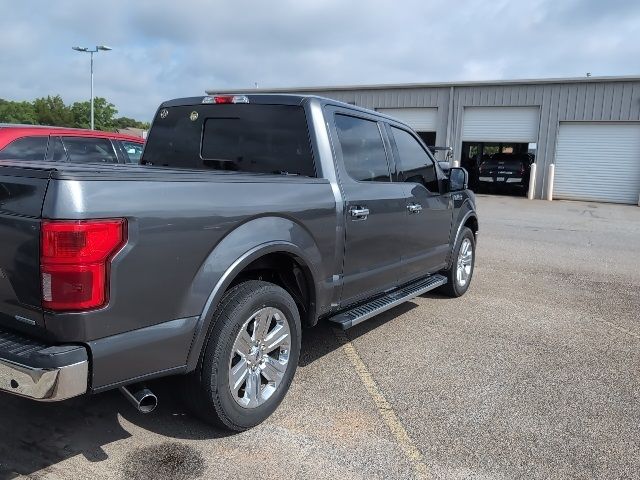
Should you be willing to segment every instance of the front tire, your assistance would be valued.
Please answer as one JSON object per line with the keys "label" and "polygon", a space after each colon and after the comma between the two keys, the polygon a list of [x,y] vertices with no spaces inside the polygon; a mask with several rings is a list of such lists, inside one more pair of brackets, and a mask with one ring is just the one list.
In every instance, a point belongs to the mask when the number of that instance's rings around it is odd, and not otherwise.
{"label": "front tire", "polygon": [[460,234],[453,251],[451,264],[449,268],[442,272],[447,278],[447,283],[438,290],[444,294],[451,297],[460,297],[467,291],[471,282],[474,270],[475,258],[475,237],[472,231],[467,227],[462,227]]}
{"label": "front tire", "polygon": [[212,320],[212,328],[200,362],[196,370],[187,377],[187,402],[196,415],[215,426],[234,431],[242,431],[258,425],[271,415],[280,404],[288,390],[295,373],[300,355],[301,327],[299,312],[294,300],[285,290],[275,284],[251,279],[230,289],[223,298]]}

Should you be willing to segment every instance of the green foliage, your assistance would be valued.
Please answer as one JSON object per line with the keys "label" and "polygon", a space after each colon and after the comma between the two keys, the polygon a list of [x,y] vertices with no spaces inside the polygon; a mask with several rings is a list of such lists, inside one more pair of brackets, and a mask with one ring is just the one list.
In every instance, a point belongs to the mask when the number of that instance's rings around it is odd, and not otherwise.
{"label": "green foliage", "polygon": [[127,127],[139,128],[145,130],[149,130],[150,126],[150,122],[143,122],[127,117],[120,117],[115,119],[115,124],[118,129],[129,128]]}
{"label": "green foliage", "polygon": [[29,102],[17,102],[0,99],[0,123],[34,124],[37,124],[37,117],[33,103]]}
{"label": "green foliage", "polygon": [[33,103],[36,114],[37,123],[41,125],[47,125],[69,127],[73,126],[74,120],[70,107],[66,106],[60,96],[57,95],[53,97],[49,96],[36,99]]}
{"label": "green foliage", "polygon": [[[114,117],[117,113],[115,106],[104,98],[97,96],[94,100],[94,121],[96,130],[112,131],[117,128]],[[78,128],[90,128],[90,101],[76,102],[70,107],[74,121],[74,126]]]}
{"label": "green foliage", "polygon": [[[39,98],[31,102],[19,102],[0,99],[0,123],[11,123],[43,125],[83,128],[90,128],[90,101],[76,102],[71,105],[66,105],[60,95]],[[96,130],[113,131],[120,128],[133,127],[148,130],[151,125],[147,122],[142,122],[126,117],[115,118],[118,112],[114,104],[101,97],[96,97],[94,101],[94,118]]]}

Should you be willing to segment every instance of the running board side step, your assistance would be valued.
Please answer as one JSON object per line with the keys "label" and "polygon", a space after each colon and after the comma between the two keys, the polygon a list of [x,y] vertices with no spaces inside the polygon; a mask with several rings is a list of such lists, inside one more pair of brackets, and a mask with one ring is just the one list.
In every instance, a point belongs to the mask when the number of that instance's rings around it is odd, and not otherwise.
{"label": "running board side step", "polygon": [[406,285],[383,295],[367,303],[359,305],[337,314],[329,318],[328,320],[335,323],[345,330],[398,305],[447,283],[447,278],[439,274],[435,274]]}

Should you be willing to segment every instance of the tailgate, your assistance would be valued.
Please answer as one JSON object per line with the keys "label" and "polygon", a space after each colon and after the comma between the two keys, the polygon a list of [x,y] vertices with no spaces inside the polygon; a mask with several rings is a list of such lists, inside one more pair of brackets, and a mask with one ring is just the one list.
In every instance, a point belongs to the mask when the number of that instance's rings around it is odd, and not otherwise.
{"label": "tailgate", "polygon": [[40,252],[40,219],[43,202],[49,179],[50,172],[46,170],[24,169],[0,166],[0,325],[28,332],[38,330],[33,326],[43,326],[43,318],[41,306],[41,296],[39,262]]}
{"label": "tailgate", "polygon": [[516,160],[504,160],[494,160],[485,162],[481,165],[483,173],[498,174],[505,172],[510,172],[520,174],[522,170],[524,165],[522,161]]}

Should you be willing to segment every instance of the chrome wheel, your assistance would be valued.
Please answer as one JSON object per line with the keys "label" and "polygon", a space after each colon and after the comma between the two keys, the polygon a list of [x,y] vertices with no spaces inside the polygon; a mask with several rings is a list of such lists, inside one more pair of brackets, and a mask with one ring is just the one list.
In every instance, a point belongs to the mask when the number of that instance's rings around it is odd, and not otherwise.
{"label": "chrome wheel", "polygon": [[235,340],[229,362],[229,387],[235,401],[244,408],[256,408],[268,400],[275,392],[281,383],[287,369],[291,344],[291,335],[290,328],[287,318],[279,309],[271,307],[264,307],[253,314],[243,325]]}
{"label": "chrome wheel", "polygon": [[464,238],[461,244],[457,261],[456,276],[456,280],[459,286],[463,287],[466,286],[470,279],[472,273],[473,257],[473,248],[472,243],[468,238]]}

